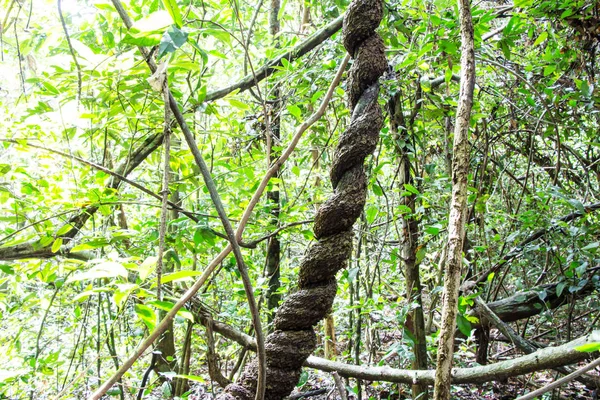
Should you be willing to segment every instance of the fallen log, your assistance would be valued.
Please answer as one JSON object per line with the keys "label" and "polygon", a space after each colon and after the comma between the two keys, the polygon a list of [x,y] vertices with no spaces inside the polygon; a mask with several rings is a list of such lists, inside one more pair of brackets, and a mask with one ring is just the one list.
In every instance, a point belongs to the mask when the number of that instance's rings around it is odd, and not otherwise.
{"label": "fallen log", "polygon": [[[578,347],[587,344],[600,342],[600,330],[595,330],[590,334],[561,345],[537,350],[533,353],[509,360],[487,365],[468,368],[455,368],[452,372],[452,383],[459,384],[483,383],[491,381],[500,381],[508,378],[541,370],[551,369],[579,362],[588,358],[590,354],[577,350]],[[381,381],[408,384],[421,384],[433,385],[435,370],[410,370],[393,368],[351,365],[324,359],[319,357],[309,356],[304,366],[328,372],[337,372],[344,377],[350,377],[370,381]],[[222,322],[213,321],[213,331],[252,350],[256,348],[254,338],[241,332]]]}
{"label": "fallen log", "polygon": [[[558,283],[542,285],[526,291],[518,292],[511,296],[487,304],[490,309],[504,322],[511,322],[530,317],[538,314],[545,310],[557,308],[565,304],[571,295],[577,298],[583,297],[593,292],[595,287],[591,279],[583,287],[572,294],[566,287],[559,295],[557,292]],[[480,322],[476,327],[487,324],[490,321],[486,321],[484,316],[481,316]],[[541,292],[545,292],[545,296],[540,296]]]}

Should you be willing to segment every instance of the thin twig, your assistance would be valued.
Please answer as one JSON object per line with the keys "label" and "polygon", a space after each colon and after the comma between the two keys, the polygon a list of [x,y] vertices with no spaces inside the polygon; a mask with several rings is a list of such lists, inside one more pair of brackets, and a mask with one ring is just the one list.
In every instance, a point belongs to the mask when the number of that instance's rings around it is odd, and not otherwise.
{"label": "thin twig", "polygon": [[65,20],[63,15],[62,8],[62,0],[57,0],[58,11],[60,19],[65,35],[68,44],[69,50],[75,64],[77,72],[78,82],[78,102],[82,101],[81,100],[82,88],[82,77],[81,68],[76,56],[75,51],[72,45],[70,37]]}

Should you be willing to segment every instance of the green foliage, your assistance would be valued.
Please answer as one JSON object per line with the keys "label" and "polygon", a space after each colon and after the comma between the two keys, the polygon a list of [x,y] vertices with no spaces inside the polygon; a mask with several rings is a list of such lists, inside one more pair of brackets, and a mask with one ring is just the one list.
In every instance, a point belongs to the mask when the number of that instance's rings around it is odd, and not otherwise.
{"label": "green foliage", "polygon": [[[210,262],[227,244],[197,166],[175,127],[171,153],[171,193],[177,193],[182,208],[193,214],[170,214],[161,281],[165,295],[158,299],[156,270],[160,209],[157,199],[80,160],[103,166],[159,194],[163,170],[163,148],[153,138],[164,130],[164,98],[147,83],[150,74],[135,46],[155,47],[154,56],[167,62],[168,83],[206,160],[232,223],[237,224],[268,166],[266,136],[268,123],[281,119],[281,138],[273,142],[274,153],[286,148],[296,128],[316,110],[344,54],[338,34],[299,60],[285,61],[251,93],[235,91],[216,101],[204,102],[208,95],[237,81],[301,42],[316,26],[300,33],[298,2],[283,2],[279,16],[284,26],[276,41],[268,33],[268,14],[263,7],[253,26],[254,5],[207,0],[201,3],[154,0],[125,4],[134,26],[127,31],[110,3],[97,3],[64,10],[69,42],[55,12],[55,3],[36,3],[31,16],[11,10],[2,38],[0,120],[4,128],[0,151],[0,255],[16,247],[46,255],[0,261],[0,350],[7,360],[0,370],[0,398],[28,392],[34,397],[53,396],[73,381],[73,397],[93,389],[98,375],[105,379],[157,323],[157,319],[203,274]],[[594,56],[598,40],[587,34],[597,19],[587,1],[515,1],[515,9],[499,13],[488,1],[474,6],[477,65],[477,87],[471,126],[471,164],[465,278],[483,278],[482,292],[492,299],[547,283],[557,283],[556,294],[579,295],[590,285],[598,287],[600,221],[597,215],[599,168],[597,67]],[[426,321],[428,351],[434,351],[441,292],[442,258],[448,232],[453,124],[458,88],[460,41],[454,1],[386,1],[386,20],[381,29],[393,71],[382,84],[381,103],[397,94],[402,117],[398,132],[385,125],[375,157],[368,160],[369,198],[357,230],[354,256],[340,276],[339,291],[333,310],[342,358],[359,359],[408,367],[416,341],[407,316],[420,306],[405,290],[404,256],[398,248],[405,238],[403,219],[418,224],[414,260],[420,271]],[[281,295],[294,291],[299,263],[314,237],[309,223],[289,225],[310,219],[329,193],[328,172],[334,147],[349,122],[344,83],[336,89],[325,116],[307,131],[279,176],[270,181],[267,190],[280,190],[279,218],[273,219],[274,204],[262,200],[250,220],[242,241],[249,244],[281,227]],[[247,332],[249,321],[243,286],[232,258],[225,259],[196,297],[219,319]],[[268,279],[263,273],[267,245],[265,240],[243,252],[258,297],[267,291]],[[312,24],[323,25],[346,9],[348,1],[311,2]],[[201,332],[194,330],[194,374],[180,374],[188,379],[206,384]],[[462,296],[456,325],[468,337],[477,321],[470,313],[473,298]],[[178,346],[190,321],[198,322],[197,311],[189,304],[173,321]],[[237,345],[219,340],[218,350],[228,366],[235,364]],[[135,387],[149,360],[144,359],[125,378],[126,390]],[[589,310],[596,316],[600,305],[595,300],[581,300],[572,311]],[[411,184],[398,178],[402,156],[411,164]],[[540,229],[546,232],[539,239],[524,242]],[[137,160],[131,155],[154,145]],[[545,302],[551,293],[539,292]],[[79,259],[65,257],[77,252]]]}

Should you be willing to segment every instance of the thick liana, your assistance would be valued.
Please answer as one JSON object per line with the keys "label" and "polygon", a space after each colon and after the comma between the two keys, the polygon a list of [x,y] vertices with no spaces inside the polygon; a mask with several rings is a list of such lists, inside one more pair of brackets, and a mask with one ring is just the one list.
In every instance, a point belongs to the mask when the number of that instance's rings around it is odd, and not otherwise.
{"label": "thick liana", "polygon": [[[381,0],[355,0],[350,5],[343,22],[343,44],[354,60],[347,83],[348,103],[352,113],[350,125],[340,138],[335,153],[330,175],[334,193],[318,210],[315,218],[314,233],[317,240],[309,249],[300,266],[298,289],[281,304],[274,319],[274,332],[267,337],[265,345],[267,364],[267,383],[265,399],[270,400],[281,399],[289,394],[298,381],[303,363],[316,347],[316,337],[313,328],[330,310],[337,291],[336,273],[345,266],[352,252],[353,226],[363,209],[366,200],[367,182],[364,166],[365,158],[375,151],[383,121],[382,111],[377,101],[379,91],[378,79],[388,69],[382,39],[375,31],[382,19],[383,7]],[[237,381],[226,388],[219,398],[250,400],[254,398],[256,388],[257,366],[255,361],[249,363]]]}

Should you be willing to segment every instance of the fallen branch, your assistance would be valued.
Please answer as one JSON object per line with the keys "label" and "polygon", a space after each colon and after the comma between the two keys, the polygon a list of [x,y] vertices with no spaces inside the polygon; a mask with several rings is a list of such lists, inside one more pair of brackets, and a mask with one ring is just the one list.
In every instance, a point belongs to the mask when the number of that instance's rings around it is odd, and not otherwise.
{"label": "fallen branch", "polygon": [[[582,297],[593,292],[595,285],[590,279],[586,285],[582,287],[579,291],[572,293],[566,288],[558,296],[557,289],[558,283],[552,284],[542,285],[526,291],[518,292],[513,295],[497,301],[486,304],[503,322],[511,322],[530,317],[538,314],[545,310],[557,308],[564,304],[567,300],[569,296]],[[486,324],[484,315],[479,324]],[[543,291],[546,294],[542,301],[540,295]]]}
{"label": "fallen branch", "polygon": [[[509,360],[487,365],[468,368],[453,368],[451,380],[453,384],[470,384],[504,380],[508,378],[542,370],[551,369],[579,362],[589,357],[589,353],[579,351],[575,349],[585,344],[600,342],[600,330],[596,330],[587,335],[562,345],[540,349],[533,353]],[[328,360],[319,357],[309,356],[304,366],[328,372],[337,372],[340,376],[371,381],[381,381],[408,384],[421,384],[433,385],[435,370],[410,370],[385,367],[359,366]],[[252,350],[256,349],[253,337],[249,336],[222,322],[213,321],[213,331]]]}

